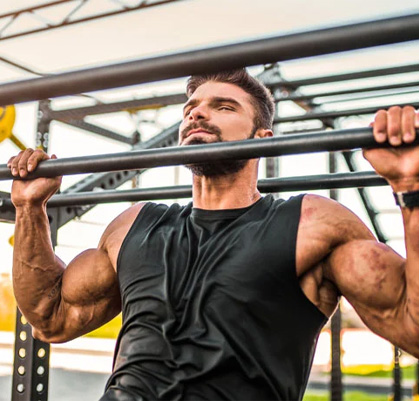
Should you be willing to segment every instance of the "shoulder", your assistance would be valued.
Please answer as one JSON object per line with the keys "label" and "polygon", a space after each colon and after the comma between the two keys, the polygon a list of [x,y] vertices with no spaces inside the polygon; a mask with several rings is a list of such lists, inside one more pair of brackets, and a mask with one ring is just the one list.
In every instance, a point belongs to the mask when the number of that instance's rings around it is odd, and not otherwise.
{"label": "shoulder", "polygon": [[350,209],[335,201],[321,196],[309,194],[304,196],[302,201],[300,218],[297,239],[297,269],[301,274],[316,265],[330,254],[333,250],[339,246],[354,240],[374,240],[374,236],[365,224]]}
{"label": "shoulder", "polygon": [[115,243],[122,243],[122,241],[137,218],[140,212],[148,203],[137,203],[124,211],[111,221],[112,222],[108,225],[103,233],[98,246],[106,251],[108,251],[115,246]]}
{"label": "shoulder", "polygon": [[372,239],[373,235],[362,220],[348,208],[340,203],[331,199],[317,195],[309,194],[304,196],[301,207],[300,228],[308,230],[309,234],[314,228],[317,233],[322,233],[333,243],[337,244],[351,240],[358,239]]}

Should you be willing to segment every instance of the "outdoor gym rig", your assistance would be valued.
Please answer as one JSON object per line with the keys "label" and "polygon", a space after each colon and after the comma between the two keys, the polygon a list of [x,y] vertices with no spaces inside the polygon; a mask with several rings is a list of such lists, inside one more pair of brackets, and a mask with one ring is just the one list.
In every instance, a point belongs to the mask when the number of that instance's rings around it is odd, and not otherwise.
{"label": "outdoor gym rig", "polygon": [[[298,33],[254,41],[222,46],[91,69],[0,85],[0,104],[4,105],[119,87],[180,77],[188,75],[269,63],[407,41],[419,39],[419,14]],[[244,142],[159,150],[147,150],[100,156],[52,160],[43,162],[32,176],[67,174],[134,169],[134,173],[141,169],[165,165],[172,165],[235,158],[250,158],[319,151],[333,151],[373,146],[373,141],[370,128],[361,130],[329,131],[315,135],[291,136]],[[49,346],[32,338],[29,325],[18,315],[16,331],[15,358],[13,380],[12,400],[48,400],[48,366]],[[372,172],[350,174],[353,186],[381,185],[385,183]],[[344,176],[331,175],[327,177],[316,176],[325,188],[343,187]],[[10,171],[4,166],[0,166],[0,179],[11,179]],[[49,213],[56,233],[58,216],[53,207]],[[293,190],[309,188],[295,178],[292,186]],[[312,114],[316,118],[336,118],[336,114]],[[273,181],[259,183],[260,187],[270,190]],[[106,191],[94,193],[98,204],[102,195],[105,200]],[[49,122],[46,114],[45,127],[38,130],[43,134]],[[59,115],[60,111],[49,110],[51,120],[54,113]],[[338,76],[329,78],[329,82],[338,81]],[[281,180],[282,186],[286,179],[277,179],[276,185]],[[310,84],[301,80],[299,85]],[[405,68],[416,71],[415,66]],[[287,87],[284,81],[278,86]],[[5,195],[4,205],[9,201]],[[40,107],[42,112],[49,109]],[[298,85],[295,81],[291,89]],[[284,122],[277,118],[276,123]],[[171,128],[172,133],[177,130]],[[159,197],[164,194],[163,189]]]}

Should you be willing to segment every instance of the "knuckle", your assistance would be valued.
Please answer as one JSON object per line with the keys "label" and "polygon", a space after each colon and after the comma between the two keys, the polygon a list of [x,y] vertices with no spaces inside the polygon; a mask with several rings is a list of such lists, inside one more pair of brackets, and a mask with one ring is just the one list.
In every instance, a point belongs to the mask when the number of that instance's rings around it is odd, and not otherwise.
{"label": "knuckle", "polygon": [[393,106],[388,109],[389,113],[393,114],[394,113],[400,113],[402,109],[400,106]]}
{"label": "knuckle", "polygon": [[405,105],[407,106],[404,106],[402,110],[405,112],[406,111],[410,113],[415,112],[415,108],[414,107],[410,105]]}

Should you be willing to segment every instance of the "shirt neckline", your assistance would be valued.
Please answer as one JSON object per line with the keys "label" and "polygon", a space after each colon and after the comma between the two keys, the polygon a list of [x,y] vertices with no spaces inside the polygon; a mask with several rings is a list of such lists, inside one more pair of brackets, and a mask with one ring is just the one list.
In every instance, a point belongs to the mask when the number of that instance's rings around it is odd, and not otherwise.
{"label": "shirt neckline", "polygon": [[232,219],[238,217],[242,215],[251,209],[263,200],[266,197],[261,197],[254,203],[249,206],[243,208],[227,209],[218,209],[214,210],[204,209],[192,207],[191,217],[195,218],[208,220],[225,219]]}

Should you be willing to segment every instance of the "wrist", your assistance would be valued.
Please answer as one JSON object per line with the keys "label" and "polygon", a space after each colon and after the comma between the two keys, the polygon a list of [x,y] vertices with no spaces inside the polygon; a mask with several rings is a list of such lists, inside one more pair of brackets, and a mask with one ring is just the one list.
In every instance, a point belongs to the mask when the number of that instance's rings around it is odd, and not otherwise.
{"label": "wrist", "polygon": [[394,193],[401,192],[408,192],[419,191],[419,177],[403,177],[403,178],[388,180],[388,181],[392,188]]}
{"label": "wrist", "polygon": [[42,213],[42,214],[46,213],[46,202],[40,202],[42,203],[36,202],[21,202],[23,203],[19,203],[15,204],[16,217],[19,215],[24,215],[38,213],[36,214]]}

